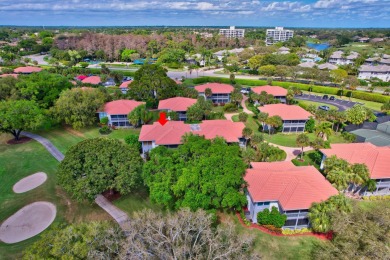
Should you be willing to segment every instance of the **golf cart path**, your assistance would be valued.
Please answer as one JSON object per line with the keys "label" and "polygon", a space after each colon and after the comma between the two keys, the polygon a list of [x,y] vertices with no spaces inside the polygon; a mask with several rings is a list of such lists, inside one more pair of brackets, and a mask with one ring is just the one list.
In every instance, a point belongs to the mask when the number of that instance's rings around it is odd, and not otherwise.
{"label": "golf cart path", "polygon": [[[98,195],[95,200],[95,203],[98,205],[110,215],[115,219],[122,228],[125,222],[129,221],[129,217],[126,213],[115,206],[108,200],[103,196],[102,195]],[[47,139],[39,135],[23,131],[22,135],[29,137],[37,141],[43,145],[57,160],[61,162],[64,158],[64,155]]]}

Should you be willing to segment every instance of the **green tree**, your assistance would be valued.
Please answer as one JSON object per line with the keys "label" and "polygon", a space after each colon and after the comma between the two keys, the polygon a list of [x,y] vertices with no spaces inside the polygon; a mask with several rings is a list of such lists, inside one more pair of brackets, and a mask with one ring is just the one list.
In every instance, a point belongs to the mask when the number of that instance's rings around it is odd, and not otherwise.
{"label": "green tree", "polygon": [[124,239],[123,231],[118,227],[109,222],[85,222],[87,223],[82,223],[63,225],[56,224],[40,236],[39,240],[35,242],[24,251],[23,259],[92,259],[96,258],[113,259],[119,256],[120,244]]}
{"label": "green tree", "polygon": [[246,142],[245,145],[245,147],[248,141],[251,137],[253,133],[253,130],[251,128],[247,127],[245,127],[242,131],[242,136],[244,137]]}
{"label": "green tree", "polygon": [[246,122],[248,118],[248,114],[244,112],[242,112],[238,114],[238,118],[240,122],[244,122],[244,123]]}
{"label": "green tree", "polygon": [[180,63],[184,61],[186,52],[185,51],[181,49],[165,48],[161,53],[158,59],[158,62],[163,63]]}
{"label": "green tree", "polygon": [[143,124],[146,124],[150,122],[153,118],[153,113],[149,111],[146,107],[146,105],[139,105],[128,114],[128,119],[130,123],[131,124],[135,127],[137,127]]}
{"label": "green tree", "polygon": [[310,144],[310,146],[314,149],[318,151],[320,149],[325,147],[325,143],[323,139],[318,137],[314,139]]}
{"label": "green tree", "polygon": [[166,75],[166,70],[159,66],[155,64],[144,64],[135,74],[134,80],[132,83],[131,87],[128,92],[129,96],[134,99],[138,100],[142,100],[151,102],[155,102],[156,99],[160,100],[170,98],[176,96],[179,89],[178,85],[170,78]]}
{"label": "green tree", "polygon": [[296,141],[297,146],[301,147],[302,149],[301,153],[300,155],[302,160],[304,153],[304,147],[305,147],[309,146],[310,142],[310,140],[307,134],[303,133],[297,136]]}
{"label": "green tree", "polygon": [[333,82],[341,84],[347,79],[348,75],[348,74],[345,70],[341,69],[335,69],[330,72],[330,75],[333,80]]}
{"label": "green tree", "polygon": [[142,147],[141,141],[140,143],[139,140],[139,136],[135,134],[132,134],[125,137],[125,143],[131,146],[132,146],[136,147],[138,151],[141,151]]}
{"label": "green tree", "polygon": [[50,73],[46,71],[43,71],[38,73],[34,73],[25,76],[21,76],[20,79],[16,85],[19,95],[18,93],[20,99],[34,100],[43,108],[48,108],[54,105],[54,103],[58,98],[61,92],[65,90],[73,87],[72,83],[65,77],[61,75],[57,74]]}
{"label": "green tree", "polygon": [[367,118],[367,111],[363,106],[359,105],[354,105],[354,106],[346,111],[347,121],[348,121],[353,124],[359,125],[364,123],[364,122]]}
{"label": "green tree", "polygon": [[3,132],[12,134],[14,136],[15,140],[19,140],[20,135],[23,130],[32,130],[36,129],[41,126],[44,122],[44,113],[42,109],[37,105],[35,101],[19,100],[10,100],[6,101],[0,101],[0,131]]}
{"label": "green tree", "polygon": [[282,228],[287,220],[287,216],[283,214],[281,214],[277,208],[278,207],[272,207],[271,211],[268,210],[270,209],[265,209],[257,214],[257,223],[261,225],[271,225],[277,228]]}
{"label": "green tree", "polygon": [[312,133],[314,131],[315,127],[315,119],[314,121],[313,117],[310,117],[308,121],[306,122],[305,126],[305,130],[310,133]]}
{"label": "green tree", "polygon": [[361,259],[387,259],[390,254],[390,250],[388,246],[390,242],[389,230],[390,224],[389,204],[387,200],[382,202],[373,204],[369,207],[360,207],[359,203],[354,203],[350,214],[333,214],[330,228],[333,232],[333,238],[330,242],[318,246],[314,250],[313,258],[321,260],[337,258],[341,259],[352,259],[357,256]]}
{"label": "green tree", "polygon": [[331,127],[331,123],[329,122],[323,122],[315,127],[315,133],[317,137],[320,137],[324,139],[332,135],[333,131]]}
{"label": "green tree", "polygon": [[330,231],[334,222],[334,216],[340,215],[345,217],[346,215],[352,211],[352,205],[350,200],[343,195],[339,194],[331,197],[325,201],[318,203],[313,203],[310,208],[308,216],[313,230],[317,232],[326,232]]}
{"label": "green tree", "polygon": [[196,103],[187,109],[187,117],[189,121],[200,121],[205,118],[206,118],[210,115],[212,108],[212,101],[210,100],[205,100],[204,97],[200,96],[199,95],[197,102],[198,103]]}
{"label": "green tree", "polygon": [[[266,122],[268,118],[268,113],[266,113],[260,112],[257,116],[258,119],[261,124],[262,122],[263,126]],[[264,131],[264,128],[263,129]]]}
{"label": "green tree", "polygon": [[258,71],[260,75],[271,76],[273,76],[276,72],[276,67],[273,65],[265,65],[260,67],[259,67]]}
{"label": "green tree", "polygon": [[248,66],[253,70],[258,70],[261,65],[262,65],[263,55],[256,55],[254,56],[248,60]]}
{"label": "green tree", "polygon": [[76,88],[72,89],[63,91],[51,111],[58,120],[72,126],[75,129],[79,129],[85,127],[94,125],[96,122],[96,113],[103,105],[107,99],[106,95],[98,89],[85,89]]}
{"label": "green tree", "polygon": [[85,140],[75,145],[68,150],[63,161],[59,164],[58,175],[59,184],[78,201],[86,199],[93,201],[97,195],[108,190],[112,191],[115,190],[125,195],[133,191],[140,183],[140,175],[142,167],[142,160],[138,150],[134,147],[126,145],[118,140],[106,138],[95,138]]}
{"label": "green tree", "polygon": [[381,111],[388,112],[390,111],[390,101],[389,101],[385,103],[381,106]]}
{"label": "green tree", "polygon": [[242,176],[245,171],[246,166],[240,157],[240,147],[229,145],[220,137],[213,140],[207,140],[203,137],[192,135],[183,136],[183,144],[174,150],[170,150],[166,147],[160,146],[154,149],[150,153],[150,161],[146,162],[143,169],[143,174],[144,180],[150,190],[150,196],[151,200],[168,208],[175,208],[188,207],[194,211],[198,208],[202,208],[207,210],[225,208],[239,208],[246,203],[245,196],[239,191],[241,186],[244,182]]}
{"label": "green tree", "polygon": [[137,52],[136,50],[132,49],[124,49],[121,53],[121,60],[124,61],[132,61],[131,56],[133,54]]}
{"label": "green tree", "polygon": [[275,130],[283,125],[283,121],[281,117],[279,116],[270,116],[272,117],[268,117],[265,122],[269,127],[268,126],[269,132],[270,135],[271,133],[271,129],[273,129],[273,131],[277,131]]}

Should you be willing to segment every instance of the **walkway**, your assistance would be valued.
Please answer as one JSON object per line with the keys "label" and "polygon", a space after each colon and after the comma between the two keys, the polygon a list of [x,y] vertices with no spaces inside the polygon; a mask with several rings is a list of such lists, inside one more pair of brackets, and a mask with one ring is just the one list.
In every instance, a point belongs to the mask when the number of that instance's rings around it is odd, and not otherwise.
{"label": "walkway", "polygon": [[[115,206],[103,196],[102,195],[98,195],[95,200],[96,204],[98,205],[110,215],[114,218],[117,223],[123,228],[123,224],[127,221],[129,221],[129,217],[126,213]],[[47,139],[39,135],[23,131],[22,134],[23,135],[27,137],[31,138],[37,141],[43,145],[57,160],[61,162],[64,158],[64,155]]]}
{"label": "walkway", "polygon": [[[285,161],[290,161],[294,159],[301,153],[302,149],[298,147],[287,147],[283,146],[268,142],[269,144],[277,147],[285,151],[287,156],[286,157]],[[306,152],[314,149],[310,147],[304,147],[304,152]]]}

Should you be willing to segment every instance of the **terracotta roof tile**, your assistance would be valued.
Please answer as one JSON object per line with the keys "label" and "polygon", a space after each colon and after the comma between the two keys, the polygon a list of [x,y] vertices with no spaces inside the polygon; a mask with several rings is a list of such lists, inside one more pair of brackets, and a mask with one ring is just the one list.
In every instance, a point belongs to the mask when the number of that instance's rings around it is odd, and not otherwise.
{"label": "terracotta roof tile", "polygon": [[145,102],[140,102],[132,100],[114,100],[116,101],[109,102],[104,105],[104,107],[103,111],[110,115],[122,115],[126,114],[126,115],[132,111],[137,107],[143,104],[145,104]]}
{"label": "terracotta roof tile", "polygon": [[205,92],[205,89],[210,88],[213,94],[218,94],[216,93],[223,94],[227,94],[231,93],[234,89],[231,85],[219,83],[206,83],[206,84],[195,86],[195,88],[198,92],[202,93]]}
{"label": "terracotta roof tile", "polygon": [[122,82],[120,86],[118,87],[121,88],[128,88],[129,84],[130,84],[134,81],[133,80],[129,80],[129,81]]}
{"label": "terracotta roof tile", "polygon": [[99,76],[92,76],[88,77],[82,80],[82,83],[93,84],[93,85],[97,85],[101,83],[101,80]]}
{"label": "terracotta roof tile", "polygon": [[18,76],[18,74],[17,74],[11,73],[13,74],[4,74],[0,75],[1,78],[6,77],[12,77],[17,78]]}
{"label": "terracotta roof tile", "polygon": [[27,66],[23,67],[19,67],[15,69],[14,68],[14,73],[16,73],[29,74],[34,72],[38,72],[42,71],[42,68],[30,66]]}
{"label": "terracotta roof tile", "polygon": [[263,107],[258,107],[259,110],[264,113],[268,113],[269,117],[278,115],[279,116],[284,120],[305,120],[310,118],[308,117],[312,116],[312,114],[300,107],[295,105],[277,104],[272,104],[268,105],[264,105]]}
{"label": "terracotta roof tile", "polygon": [[188,108],[197,102],[197,99],[194,99],[182,97],[176,97],[167,99],[163,100],[160,100],[159,103],[158,108],[159,110],[166,109],[178,112],[179,111],[187,111]]}
{"label": "terracotta roof tile", "polygon": [[238,139],[242,137],[242,131],[245,126],[242,122],[232,122],[228,120],[206,120],[199,124],[199,130],[191,130],[191,124],[186,124],[182,121],[168,121],[163,127],[160,123],[156,122],[152,125],[146,125],[142,126],[139,141],[154,141],[158,145],[181,144],[181,137],[187,133],[191,132],[198,135],[205,136],[206,139],[212,139],[218,136],[222,137],[228,142],[238,142]]}
{"label": "terracotta roof tile", "polygon": [[370,177],[373,179],[390,178],[390,147],[379,147],[374,145],[370,143],[351,143],[349,144],[332,144],[330,149],[321,149],[320,151],[328,157],[335,155],[339,158],[341,158],[353,164],[356,163],[364,163],[368,168],[370,172]]}
{"label": "terracotta roof tile", "polygon": [[264,163],[258,163],[254,169],[248,169],[244,178],[248,185],[247,189],[254,202],[274,201],[278,201],[284,210],[289,210],[308,209],[313,202],[320,202],[325,200],[334,195],[339,193],[321,174],[315,167],[311,166],[294,167],[288,168],[290,165],[278,162]]}
{"label": "terracotta roof tile", "polygon": [[286,96],[287,94],[287,90],[281,87],[277,86],[271,86],[267,85],[265,86],[253,87],[251,90],[256,93],[259,94],[263,91],[264,91],[268,94],[272,94],[274,96]]}

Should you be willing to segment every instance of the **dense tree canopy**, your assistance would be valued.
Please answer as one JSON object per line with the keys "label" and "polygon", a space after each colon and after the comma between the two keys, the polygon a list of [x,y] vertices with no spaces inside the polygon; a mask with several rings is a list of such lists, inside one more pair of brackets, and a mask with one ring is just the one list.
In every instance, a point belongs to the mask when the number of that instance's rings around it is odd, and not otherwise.
{"label": "dense tree canopy", "polygon": [[322,260],[329,259],[387,259],[390,255],[390,209],[388,201],[373,203],[370,207],[364,208],[355,202],[351,213],[347,214],[334,214],[332,218],[331,230],[335,233],[331,243],[321,243],[315,250],[313,258]]}
{"label": "dense tree canopy", "polygon": [[233,208],[240,208],[246,201],[244,194],[239,191],[244,182],[242,177],[245,170],[245,165],[240,157],[240,148],[235,145],[228,145],[223,139],[219,138],[212,140],[207,140],[202,137],[191,135],[183,137],[185,143],[176,150],[170,150],[165,147],[160,146],[152,150],[150,154],[150,160],[144,165],[143,172],[144,180],[150,190],[150,196],[153,201],[163,205],[168,208],[173,208],[188,207],[194,210],[198,208],[208,209]]}
{"label": "dense tree canopy", "polygon": [[107,96],[103,92],[98,89],[88,88],[83,89],[75,88],[76,89],[67,90],[61,93],[60,98],[56,101],[52,110],[57,119],[71,126],[76,129],[88,126],[92,126],[96,121],[96,113],[102,106],[107,99]]}
{"label": "dense tree canopy", "polygon": [[174,214],[169,214],[157,213],[150,210],[146,210],[136,213],[126,228],[127,239],[122,245],[120,259],[211,259],[259,259],[258,255],[253,254],[253,247],[254,237],[248,234],[242,235],[238,235],[234,225],[231,223],[219,225],[217,228],[213,228],[212,216],[201,209],[193,212],[187,209],[182,209]]}
{"label": "dense tree canopy", "polygon": [[47,108],[51,107],[58,98],[61,92],[72,87],[72,83],[64,76],[43,71],[44,72],[34,73],[25,76],[21,76],[17,86],[19,93],[20,98],[30,100],[34,100],[43,108]]}
{"label": "dense tree canopy", "polygon": [[153,102],[157,99],[159,100],[168,98],[176,96],[179,88],[177,84],[173,80],[168,77],[164,68],[154,64],[144,64],[135,74],[134,81],[132,82],[128,93],[133,99]]}
{"label": "dense tree canopy", "polygon": [[44,123],[44,114],[41,108],[37,105],[35,101],[19,100],[10,100],[6,101],[0,101],[0,131],[10,133],[18,140],[20,135],[21,131],[26,130],[32,130],[37,128]]}
{"label": "dense tree canopy", "polygon": [[142,160],[136,147],[127,145],[117,140],[105,138],[95,138],[82,141],[69,149],[59,167],[58,174],[59,184],[76,199],[80,201],[86,199],[93,201],[96,195],[108,190],[114,190],[118,191],[122,194],[128,194],[139,185]]}
{"label": "dense tree canopy", "polygon": [[39,240],[26,249],[24,253],[23,259],[107,259],[112,259],[118,256],[120,249],[120,243],[123,241],[124,237],[123,231],[109,222],[87,222],[89,223],[84,223],[65,225],[56,225],[52,227],[46,232],[44,232]]}

